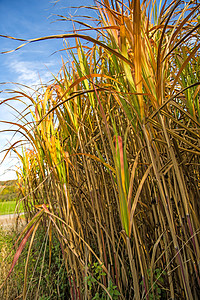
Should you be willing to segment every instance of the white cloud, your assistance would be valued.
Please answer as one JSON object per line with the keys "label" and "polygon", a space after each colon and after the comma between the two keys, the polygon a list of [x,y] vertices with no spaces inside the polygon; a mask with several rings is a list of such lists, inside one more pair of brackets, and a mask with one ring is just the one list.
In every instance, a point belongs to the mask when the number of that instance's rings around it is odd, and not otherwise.
{"label": "white cloud", "polygon": [[[11,140],[12,136],[11,134],[5,133],[3,134],[1,134],[0,142],[1,146],[0,161],[0,181],[2,181],[12,179],[16,179],[16,174],[15,169],[16,171],[16,166],[19,165],[19,162],[15,154],[11,152],[8,153],[7,156],[3,162],[2,164],[2,161],[7,151],[6,150],[7,149],[9,148],[10,144],[14,143],[17,139],[17,137],[15,138],[13,138],[12,143],[8,143],[9,140]],[[5,151],[1,151],[4,149]]]}
{"label": "white cloud", "polygon": [[49,62],[45,64],[38,62],[18,60],[16,59],[11,61],[10,61],[8,66],[11,72],[14,73],[14,77],[16,78],[16,82],[30,86],[36,86],[42,84],[40,83],[45,83],[52,79],[52,76],[50,72],[47,68],[51,67],[55,64],[53,62]]}
{"label": "white cloud", "polygon": [[[16,179],[16,174],[15,170],[17,170],[16,166],[19,165],[19,161],[15,158],[13,158],[9,156],[0,166],[0,181],[11,180]],[[0,160],[4,159],[3,158],[3,155],[0,155]]]}

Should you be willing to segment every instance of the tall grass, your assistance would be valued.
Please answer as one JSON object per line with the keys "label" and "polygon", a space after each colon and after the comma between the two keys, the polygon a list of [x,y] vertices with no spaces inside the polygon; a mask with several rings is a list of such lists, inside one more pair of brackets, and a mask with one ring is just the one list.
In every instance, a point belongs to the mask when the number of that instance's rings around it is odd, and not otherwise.
{"label": "tall grass", "polygon": [[[75,38],[76,50],[66,50],[71,56],[72,62],[69,68],[63,63],[59,76],[54,83],[37,92],[37,97],[22,95],[32,101],[31,112],[33,125],[18,125],[31,147],[24,149],[22,155],[13,148],[18,154],[22,166],[17,175],[25,209],[29,212],[29,220],[33,218],[28,228],[41,222],[45,223],[50,220],[60,242],[71,289],[71,299],[177,299],[197,299],[200,292],[199,268],[200,264],[199,231],[199,158],[200,152],[199,115],[199,4],[195,1],[175,1],[168,5],[164,2],[157,7],[157,1],[141,2],[137,0],[128,2],[103,0],[96,3],[98,21],[94,28],[98,28],[96,39],[79,33],[45,37],[29,41],[33,42],[46,39],[63,38],[68,49],[67,38]],[[83,44],[83,40],[90,41],[86,48]]]}

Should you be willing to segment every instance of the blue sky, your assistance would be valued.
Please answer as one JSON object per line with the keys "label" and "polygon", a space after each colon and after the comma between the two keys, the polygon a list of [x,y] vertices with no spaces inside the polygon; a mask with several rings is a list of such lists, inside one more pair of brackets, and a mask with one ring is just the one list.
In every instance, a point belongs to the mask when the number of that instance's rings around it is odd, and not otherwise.
{"label": "blue sky", "polygon": [[[58,34],[72,30],[71,22],[55,22],[57,14],[68,16],[70,15],[85,15],[91,13],[83,9],[76,10],[69,6],[80,6],[93,5],[93,0],[62,0],[57,3],[54,3],[58,1],[40,0],[0,0],[0,34],[12,36],[18,38],[30,39],[54,34]],[[13,82],[24,84],[30,86],[34,86],[40,83],[40,80],[45,83],[52,79],[51,72],[56,75],[61,65],[61,55],[65,58],[65,54],[63,51],[53,55],[51,54],[62,48],[62,40],[50,40],[31,44],[26,46],[15,52],[6,54],[0,54],[0,101],[10,96],[10,94],[4,93],[10,89],[17,89],[16,85],[8,83]],[[13,171],[17,162],[13,154],[6,159],[4,163],[0,165],[0,180],[15,179],[15,172]],[[0,105],[0,120],[16,121],[16,113],[6,105]],[[20,43],[16,41],[0,37],[0,52],[11,50],[16,48]],[[6,144],[11,140],[12,134],[8,132],[4,133],[0,132],[0,151],[6,149]],[[11,127],[0,122],[0,131]],[[18,109],[22,109],[21,104],[12,102],[13,106]],[[16,135],[11,142],[13,142],[20,138]],[[0,161],[3,157],[3,153],[0,153]],[[73,44],[72,39],[69,44]]]}

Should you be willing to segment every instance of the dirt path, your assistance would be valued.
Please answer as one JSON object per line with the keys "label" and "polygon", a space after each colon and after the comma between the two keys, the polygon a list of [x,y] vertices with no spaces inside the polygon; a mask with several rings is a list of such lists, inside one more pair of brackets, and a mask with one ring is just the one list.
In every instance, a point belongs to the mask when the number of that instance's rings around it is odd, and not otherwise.
{"label": "dirt path", "polygon": [[25,225],[25,221],[23,217],[23,213],[19,215],[17,214],[1,215],[0,216],[0,226],[4,227],[2,228],[7,228],[15,225],[18,218],[18,223],[20,226],[24,226]]}

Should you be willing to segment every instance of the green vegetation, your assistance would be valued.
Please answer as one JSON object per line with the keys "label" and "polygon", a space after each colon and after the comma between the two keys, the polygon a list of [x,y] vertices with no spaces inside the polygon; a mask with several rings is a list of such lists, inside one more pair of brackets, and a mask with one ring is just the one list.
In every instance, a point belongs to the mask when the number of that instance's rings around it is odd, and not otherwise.
{"label": "green vegetation", "polygon": [[[69,293],[69,286],[67,278],[67,274],[62,257],[62,252],[57,239],[53,238],[53,243],[51,246],[51,264],[49,260],[49,235],[41,229],[36,233],[35,242],[32,247],[30,257],[29,259],[27,292],[26,299],[34,299],[37,294],[39,300],[57,299],[64,300]],[[11,300],[20,297],[17,299],[22,299],[24,276],[24,269],[26,264],[26,260],[30,243],[29,241],[20,257],[16,266],[11,276],[7,281],[5,286],[0,291],[0,299],[7,299]],[[0,284],[5,280],[9,266],[12,260],[12,256],[16,250],[15,247],[12,251],[13,244],[16,238],[16,231],[5,231],[0,228]],[[5,260],[6,256],[12,249],[11,255]]]}
{"label": "green vegetation", "polygon": [[[15,100],[30,102],[20,115],[20,120],[15,124],[29,145],[23,152],[16,150],[16,142],[12,149],[18,156],[21,162],[21,169],[17,171],[20,194],[30,222],[20,237],[13,264],[17,265],[18,256],[30,236],[32,242],[39,227],[47,229],[54,228],[54,236],[50,241],[49,255],[53,249],[52,241],[61,245],[66,277],[70,284],[70,299],[164,299],[177,299],[198,300],[200,292],[200,198],[199,182],[200,148],[200,112],[199,101],[200,73],[199,36],[200,32],[199,5],[196,1],[175,2],[163,1],[157,9],[157,1],[115,1],[103,0],[93,9],[97,14],[97,19],[92,28],[90,24],[76,21],[88,30],[97,30],[97,37],[93,39],[89,33],[82,34],[74,29],[74,33],[31,40],[30,43],[45,39],[64,38],[65,49],[71,60],[69,65],[63,63],[60,73],[53,83],[44,85],[31,96],[25,91],[15,91]],[[23,277],[24,283],[23,295],[26,294],[29,278],[25,270]],[[69,47],[68,38],[76,40],[76,47]],[[48,271],[41,265],[41,273],[48,277]],[[34,299],[40,299],[36,288]],[[46,298],[44,290],[40,297]],[[33,248],[37,241],[30,244]],[[62,21],[67,18],[60,15]],[[30,116],[26,113],[30,110]]]}
{"label": "green vegetation", "polygon": [[92,266],[88,265],[89,269],[91,269],[90,271],[90,275],[88,275],[86,279],[85,279],[89,289],[89,295],[91,295],[93,290],[95,295],[96,296],[92,297],[92,300],[96,299],[97,300],[104,300],[108,299],[108,294],[113,300],[117,299],[120,294],[117,289],[117,286],[113,285],[112,281],[110,280],[106,291],[101,288],[100,287],[98,283],[103,277],[101,276],[106,276],[106,274],[107,273],[103,272],[102,265],[101,267],[98,263],[94,263]]}
{"label": "green vegetation", "polygon": [[[148,282],[150,287],[151,285],[151,288],[148,292],[148,294],[149,300],[153,300],[166,299],[166,293],[162,292],[162,288],[164,283],[164,280],[167,274],[166,272],[161,269],[157,268],[159,269],[155,269],[154,271],[153,278],[151,273],[152,270],[147,270],[148,278]],[[142,280],[140,283],[144,289],[144,283]],[[151,276],[153,279],[154,276],[155,281],[153,282],[151,282]]]}
{"label": "green vegetation", "polygon": [[17,181],[15,180],[10,180],[6,181],[1,181],[0,184],[0,202],[9,201],[16,201],[18,198],[18,192]]}
{"label": "green vegetation", "polygon": [[16,204],[18,203],[19,195],[19,191],[17,185],[17,181],[15,180],[9,180],[7,181],[1,181],[0,184],[0,215],[11,214],[18,212],[23,212],[23,204],[21,201],[20,205]]}
{"label": "green vegetation", "polygon": [[21,202],[19,209],[16,202],[17,201],[10,201],[6,202],[0,202],[0,215],[13,214],[17,212],[23,212],[23,209],[22,204]]}

